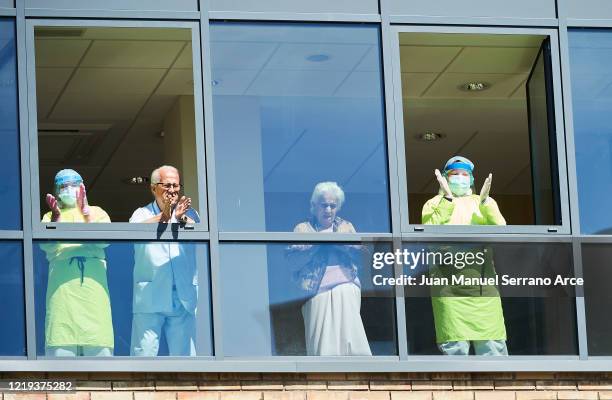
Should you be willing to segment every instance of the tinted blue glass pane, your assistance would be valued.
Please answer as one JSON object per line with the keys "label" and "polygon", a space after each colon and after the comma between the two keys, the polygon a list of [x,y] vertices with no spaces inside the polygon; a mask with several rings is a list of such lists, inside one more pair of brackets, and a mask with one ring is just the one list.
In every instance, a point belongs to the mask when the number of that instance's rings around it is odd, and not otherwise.
{"label": "tinted blue glass pane", "polygon": [[[383,244],[358,246],[339,243],[291,244],[285,243],[263,244],[227,244],[221,245],[221,298],[224,354],[228,356],[301,356],[305,355],[322,356],[395,355],[396,349],[394,292],[391,287],[381,287],[374,284],[374,275],[392,276],[391,268],[379,271],[372,268],[372,251],[388,251],[390,246]],[[249,331],[248,341],[243,335]]]}
{"label": "tinted blue glass pane", "polygon": [[[403,248],[414,256],[421,257],[418,262],[404,266],[404,273],[414,278],[415,284],[404,286],[408,353],[415,355],[505,355],[558,355],[577,354],[578,348],[575,301],[575,295],[582,293],[578,286],[555,284],[557,278],[574,278],[571,243],[446,243],[405,243]],[[526,278],[549,278],[551,283],[537,283],[519,280]],[[496,343],[478,344],[473,340],[492,341]],[[458,347],[450,342],[463,341]],[[424,277],[433,280],[424,283]]]}
{"label": "tinted blue glass pane", "polygon": [[612,61],[612,30],[574,30],[569,33],[573,113],[580,212],[581,232],[588,234],[612,234],[612,216],[609,212],[605,199],[612,194],[612,121],[609,114],[612,109],[612,72],[610,68]]}
{"label": "tinted blue glass pane", "polygon": [[13,21],[0,19],[0,144],[0,167],[3,171],[3,177],[0,181],[0,203],[13,211],[6,214],[0,223],[0,229],[21,229],[21,210],[19,154],[18,119],[17,96],[15,26]]}
{"label": "tinted blue glass pane", "polygon": [[3,318],[2,329],[0,329],[0,356],[25,356],[26,352],[25,333],[25,321],[24,290],[22,246],[20,242],[2,242],[0,245],[0,258],[2,262],[0,270],[0,314]]}
{"label": "tinted blue glass pane", "polygon": [[291,231],[297,222],[309,217],[311,195],[316,183],[334,181],[343,189],[346,200],[338,215],[351,221],[358,232],[389,232],[389,211],[386,140],[381,81],[379,34],[378,27],[365,25],[353,26],[326,24],[261,24],[215,23],[211,27],[215,148],[220,229],[226,231]]}
{"label": "tinted blue glass pane", "polygon": [[38,354],[50,356],[95,355],[114,355],[119,356],[140,355],[145,356],[166,355],[187,356],[212,354],[210,297],[208,267],[208,247],[205,243],[185,242],[74,242],[38,241],[34,247],[37,344]]}

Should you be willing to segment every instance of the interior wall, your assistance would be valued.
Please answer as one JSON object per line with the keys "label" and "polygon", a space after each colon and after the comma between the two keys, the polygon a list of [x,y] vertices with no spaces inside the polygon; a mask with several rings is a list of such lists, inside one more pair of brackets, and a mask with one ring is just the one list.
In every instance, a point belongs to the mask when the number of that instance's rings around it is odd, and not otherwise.
{"label": "interior wall", "polygon": [[203,213],[198,208],[199,202],[197,182],[197,176],[196,143],[194,99],[193,96],[187,96],[183,95],[178,97],[174,105],[164,119],[163,129],[164,135],[163,139],[164,143],[164,164],[173,166],[179,169],[181,182],[184,186],[184,195],[192,198],[192,207],[200,213]]}

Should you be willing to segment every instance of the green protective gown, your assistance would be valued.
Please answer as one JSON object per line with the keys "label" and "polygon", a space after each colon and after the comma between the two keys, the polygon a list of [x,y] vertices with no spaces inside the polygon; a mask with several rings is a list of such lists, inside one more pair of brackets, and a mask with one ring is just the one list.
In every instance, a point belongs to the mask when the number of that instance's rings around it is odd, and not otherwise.
{"label": "green protective gown", "polygon": [[[49,265],[49,271],[46,302],[45,338],[47,347],[80,346],[114,347],[114,338],[106,270],[105,251],[106,243],[84,243],[50,242],[39,245],[46,254]],[[62,210],[61,222],[84,222],[80,211],[74,208]],[[91,222],[110,222],[108,215],[100,207],[90,207]],[[49,222],[51,216],[48,212],[43,218],[43,222]]]}
{"label": "green protective gown", "polygon": [[[502,306],[498,291],[495,286],[468,285],[464,286],[447,286],[432,294],[432,298],[437,344],[453,341],[494,340],[506,340],[506,334]],[[440,194],[427,201],[422,210],[422,223],[437,225],[505,225],[506,223],[495,201],[490,197],[482,204],[478,195],[461,196],[449,201]],[[436,251],[464,252],[469,253],[483,252],[485,262],[481,265],[467,266],[459,271],[464,277],[494,277],[496,274],[493,263],[493,255],[491,249],[483,246],[476,248],[472,245],[460,246],[455,245],[446,250],[441,246],[437,247]],[[458,273],[454,267],[432,267],[430,274],[439,277]]]}

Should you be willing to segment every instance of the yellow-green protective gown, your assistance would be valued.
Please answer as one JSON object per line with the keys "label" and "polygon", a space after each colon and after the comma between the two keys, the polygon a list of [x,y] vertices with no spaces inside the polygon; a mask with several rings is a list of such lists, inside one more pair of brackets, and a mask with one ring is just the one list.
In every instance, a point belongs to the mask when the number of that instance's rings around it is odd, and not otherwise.
{"label": "yellow-green protective gown", "polygon": [[[114,348],[114,338],[109,294],[106,271],[105,251],[106,243],[68,243],[48,242],[40,245],[46,256],[49,263],[49,271],[46,301],[46,311],[45,332],[46,346],[94,346]],[[84,222],[83,216],[77,208],[61,210],[61,222]],[[105,211],[98,207],[90,207],[91,222],[110,222],[110,218]],[[51,217],[50,211],[43,218],[42,222],[49,222]]]}
{"label": "yellow-green protective gown", "polygon": [[[496,287],[492,286],[463,287],[445,288],[453,292],[441,297],[432,296],[432,302],[436,332],[436,343],[443,343],[451,341],[494,340],[506,340],[506,333],[501,300]],[[472,194],[460,197],[456,197],[451,201],[445,199],[442,195],[438,195],[427,201],[422,210],[422,223],[438,225],[505,225],[506,223],[495,201],[490,197],[482,204],[478,195]],[[483,251],[487,254],[484,264],[476,269],[464,268],[461,273],[466,277],[481,276],[491,277],[495,275],[491,250],[484,247],[477,249],[460,249],[456,247],[452,251]],[[470,297],[463,297],[456,295],[463,290]],[[440,272],[439,267],[433,270]]]}

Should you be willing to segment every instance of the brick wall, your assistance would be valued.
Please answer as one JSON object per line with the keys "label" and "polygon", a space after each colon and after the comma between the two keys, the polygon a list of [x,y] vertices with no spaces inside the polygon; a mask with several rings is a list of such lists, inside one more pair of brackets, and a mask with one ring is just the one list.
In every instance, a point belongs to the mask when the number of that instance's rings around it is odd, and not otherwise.
{"label": "brick wall", "polygon": [[323,400],[524,400],[555,399],[562,400],[585,399],[612,399],[612,373],[522,373],[309,373],[305,374],[271,373],[254,374],[242,373],[28,373],[3,373],[2,379],[69,379],[77,381],[77,392],[73,394],[4,394],[3,400]]}

